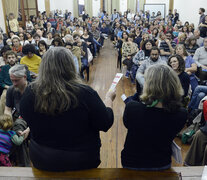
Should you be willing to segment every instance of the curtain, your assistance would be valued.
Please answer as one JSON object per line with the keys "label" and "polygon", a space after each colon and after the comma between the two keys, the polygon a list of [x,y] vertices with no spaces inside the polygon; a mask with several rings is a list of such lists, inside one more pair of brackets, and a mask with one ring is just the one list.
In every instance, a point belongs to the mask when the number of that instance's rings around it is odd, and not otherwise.
{"label": "curtain", "polygon": [[49,16],[50,10],[50,0],[45,0],[45,9],[47,16]]}
{"label": "curtain", "polygon": [[115,8],[118,13],[120,9],[120,0],[111,0],[112,2],[112,14],[114,11]]}
{"label": "curtain", "polygon": [[140,10],[144,10],[144,8],[145,0],[139,0],[139,8]]}
{"label": "curtain", "polygon": [[9,13],[13,13],[15,17],[15,19],[18,19],[19,3],[19,0],[3,0],[4,5],[5,7],[5,11],[7,12],[5,12],[8,17]]}
{"label": "curtain", "polygon": [[105,0],[105,10],[110,16],[111,14],[111,1],[113,0]]}
{"label": "curtain", "polygon": [[86,14],[88,14],[91,18],[93,15],[93,0],[85,0],[85,8]]}
{"label": "curtain", "polygon": [[79,17],[78,6],[78,0],[73,0],[73,16],[75,17]]}
{"label": "curtain", "polygon": [[136,13],[136,9],[137,5],[136,7],[137,3],[137,0],[128,0],[127,3],[127,9],[130,9],[131,14],[132,13]]}

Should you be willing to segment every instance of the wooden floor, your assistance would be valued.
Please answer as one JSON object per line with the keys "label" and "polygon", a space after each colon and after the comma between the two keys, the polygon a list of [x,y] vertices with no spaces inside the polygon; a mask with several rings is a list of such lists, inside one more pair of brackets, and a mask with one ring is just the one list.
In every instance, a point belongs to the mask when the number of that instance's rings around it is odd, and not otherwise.
{"label": "wooden floor", "polygon": [[[126,128],[124,127],[122,118],[125,105],[122,100],[121,97],[122,94],[126,94],[126,96],[133,95],[135,91],[135,85],[132,85],[129,79],[123,78],[117,86],[116,97],[113,108],[114,113],[115,117],[113,127],[106,133],[101,133],[102,146],[101,151],[101,158],[102,164],[98,167],[103,168],[118,168],[122,167],[121,162],[120,155],[122,150],[126,135]],[[105,95],[109,88],[116,73],[121,72],[117,67],[117,53],[112,44],[110,40],[105,40],[104,48],[102,48],[98,57],[94,59],[94,63],[90,68],[90,79],[88,83],[90,86],[96,90],[101,98],[104,99]],[[189,147],[188,145],[182,145],[179,139],[176,139],[176,143],[182,148],[182,154],[184,159],[186,154]],[[173,160],[173,166],[183,166],[176,164]]]}

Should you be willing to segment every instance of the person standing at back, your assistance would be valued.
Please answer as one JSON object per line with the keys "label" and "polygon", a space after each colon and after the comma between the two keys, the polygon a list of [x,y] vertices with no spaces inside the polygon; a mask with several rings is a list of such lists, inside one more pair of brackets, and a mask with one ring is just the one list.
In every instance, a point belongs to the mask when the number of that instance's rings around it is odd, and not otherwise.
{"label": "person standing at back", "polygon": [[204,8],[200,8],[199,11],[200,18],[199,19],[199,26],[201,23],[205,23],[205,16],[204,12],[205,14],[205,9]]}
{"label": "person standing at back", "polygon": [[16,35],[18,32],[19,24],[17,20],[17,18],[16,20],[13,13],[11,13],[9,14],[8,25],[9,31],[13,31]]}

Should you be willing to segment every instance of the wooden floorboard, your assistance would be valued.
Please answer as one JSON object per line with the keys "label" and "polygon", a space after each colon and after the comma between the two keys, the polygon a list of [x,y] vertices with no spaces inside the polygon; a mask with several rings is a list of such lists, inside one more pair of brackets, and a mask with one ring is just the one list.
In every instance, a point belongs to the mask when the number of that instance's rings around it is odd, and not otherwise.
{"label": "wooden floorboard", "polygon": [[[132,84],[129,79],[123,78],[122,79],[117,86],[116,93],[116,98],[113,104],[114,104],[113,109],[115,117],[114,119],[114,123],[111,129],[106,133],[101,133],[102,146],[101,149],[101,158],[102,164],[98,167],[103,168],[118,168],[122,167],[121,164],[121,150],[122,150],[126,135],[126,129],[123,124],[123,113],[125,106],[121,98],[122,93],[127,95],[125,96],[133,95],[135,91],[135,85]],[[109,88],[116,73],[121,72],[117,67],[117,52],[114,48],[110,40],[105,40],[104,48],[102,48],[98,57],[94,59],[94,63],[90,67],[90,79],[88,84],[97,91],[100,97],[104,100],[105,95]],[[180,140],[181,139],[176,138],[175,140],[178,145],[181,146],[182,150],[183,159],[184,159],[189,148],[189,145],[183,145]],[[174,160],[172,162],[172,166],[181,166],[183,165],[176,164]]]}

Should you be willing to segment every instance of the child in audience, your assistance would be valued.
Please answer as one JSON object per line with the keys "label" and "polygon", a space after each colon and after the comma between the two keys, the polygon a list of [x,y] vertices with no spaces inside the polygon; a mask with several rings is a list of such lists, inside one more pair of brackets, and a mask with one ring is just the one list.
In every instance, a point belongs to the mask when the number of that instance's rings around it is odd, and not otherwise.
{"label": "child in audience", "polygon": [[13,143],[16,145],[21,145],[24,140],[24,136],[19,136],[13,131],[9,129],[11,129],[13,125],[13,121],[11,116],[5,114],[0,116],[0,166],[12,166],[9,159],[9,156],[8,156]]}

